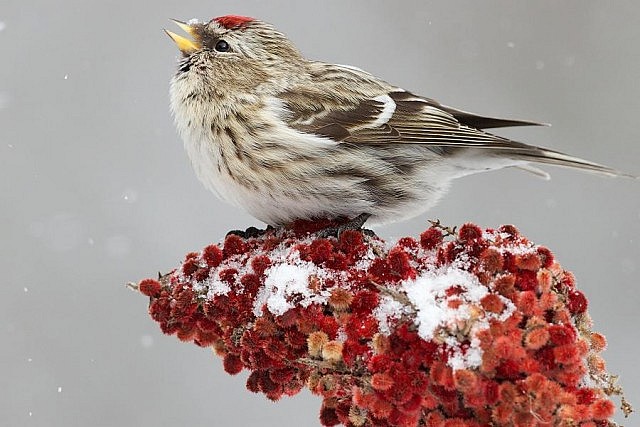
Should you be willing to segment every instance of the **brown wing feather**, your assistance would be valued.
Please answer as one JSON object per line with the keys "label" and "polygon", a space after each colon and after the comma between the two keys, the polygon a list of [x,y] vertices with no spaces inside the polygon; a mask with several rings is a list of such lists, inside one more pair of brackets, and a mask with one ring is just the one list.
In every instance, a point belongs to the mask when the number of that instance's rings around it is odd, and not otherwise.
{"label": "brown wing feather", "polygon": [[315,104],[312,93],[306,98],[308,105],[301,100],[306,96],[303,89],[287,92],[280,97],[286,101],[294,98],[295,102],[285,102],[291,113],[288,124],[298,130],[327,137],[337,141],[372,144],[401,143],[415,143],[445,147],[489,147],[503,149],[527,147],[522,144],[463,125],[450,113],[440,109],[430,101],[400,90],[388,93],[396,105],[394,114],[386,123],[375,127],[367,126],[377,120],[384,108],[384,103],[373,98],[360,99],[357,103],[346,99],[340,104],[332,108],[328,108]]}
{"label": "brown wing feather", "polygon": [[391,96],[397,102],[401,102],[405,104],[407,108],[413,105],[413,109],[418,109],[424,106],[430,106],[445,112],[450,115],[461,124],[472,128],[483,129],[522,126],[548,126],[547,124],[530,121],[507,119],[478,115],[470,112],[443,105],[432,99],[417,96],[405,91],[392,92]]}
{"label": "brown wing feather", "polygon": [[[357,144],[421,144],[442,155],[451,154],[462,148],[472,148],[492,151],[497,155],[528,162],[536,162],[576,168],[609,175],[628,175],[602,165],[554,151],[518,142],[483,131],[484,128],[513,126],[538,125],[538,123],[481,116],[444,106],[435,101],[417,96],[397,88],[384,87],[384,82],[370,80],[372,76],[362,72],[363,84],[359,86],[352,81],[341,85],[339,90],[326,93],[331,86],[322,88],[322,84],[316,85],[312,92],[300,86],[280,95],[289,111],[288,125],[303,132],[314,133],[341,142]],[[395,110],[386,122],[376,125],[385,109],[385,103],[379,98],[387,94],[395,103]],[[368,84],[372,89],[366,97],[360,88]],[[358,88],[360,92],[353,92],[350,88]],[[351,78],[357,80],[358,71]]]}

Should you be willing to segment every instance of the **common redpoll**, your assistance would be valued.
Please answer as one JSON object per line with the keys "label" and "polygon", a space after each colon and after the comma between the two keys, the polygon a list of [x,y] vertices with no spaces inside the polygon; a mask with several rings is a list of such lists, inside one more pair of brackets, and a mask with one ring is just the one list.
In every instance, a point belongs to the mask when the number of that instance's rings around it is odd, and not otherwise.
{"label": "common redpoll", "polygon": [[222,16],[205,23],[193,20],[186,23],[175,21],[192,39],[167,31],[182,53],[177,73],[171,81],[170,98],[176,124],[197,175],[206,187],[223,199],[246,210],[260,220],[272,225],[281,225],[297,219],[356,217],[382,223],[411,218],[432,207],[447,190],[452,180],[469,174],[508,167],[517,167],[548,178],[546,173],[532,166],[530,162],[564,166],[614,176],[625,174],[605,166],[558,152],[514,141],[488,133],[483,129],[538,124],[533,122],[486,117],[449,107],[389,84],[358,68],[306,60],[288,38],[269,24],[252,18],[237,16]]}

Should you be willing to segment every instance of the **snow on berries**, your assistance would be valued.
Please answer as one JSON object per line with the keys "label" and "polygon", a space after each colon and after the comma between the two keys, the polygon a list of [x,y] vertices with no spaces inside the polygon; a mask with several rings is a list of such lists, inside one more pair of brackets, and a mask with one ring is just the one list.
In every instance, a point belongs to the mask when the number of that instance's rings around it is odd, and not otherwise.
{"label": "snow on berries", "polygon": [[[187,255],[180,266],[158,280],[142,279],[137,288],[150,298],[149,313],[164,332],[202,347],[212,347],[223,360],[223,369],[231,375],[248,369],[247,388],[272,400],[298,393],[304,386],[323,398],[319,418],[322,426],[428,426],[433,427],[614,426],[611,395],[622,394],[599,354],[606,346],[605,336],[591,331],[586,298],[575,286],[574,277],[557,263],[549,249],[532,244],[512,226],[483,230],[472,224],[465,224],[456,232],[436,224],[415,239],[406,237],[391,245],[361,230],[343,231],[338,238],[319,236],[318,231],[330,223],[298,221],[290,228],[228,236],[224,242]],[[631,410],[622,398],[624,412]]]}

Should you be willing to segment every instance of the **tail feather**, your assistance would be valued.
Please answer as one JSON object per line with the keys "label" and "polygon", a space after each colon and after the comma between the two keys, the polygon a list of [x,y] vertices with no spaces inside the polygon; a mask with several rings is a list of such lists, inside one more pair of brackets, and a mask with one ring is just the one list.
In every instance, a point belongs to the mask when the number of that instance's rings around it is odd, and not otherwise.
{"label": "tail feather", "polygon": [[515,166],[514,167],[527,172],[531,173],[540,178],[546,180],[550,180],[551,178],[550,174],[545,171],[534,166],[528,163],[524,164],[523,164]]}
{"label": "tail feather", "polygon": [[[570,168],[576,169],[612,177],[625,177],[637,179],[640,177],[611,168],[607,166],[569,155],[559,152],[538,147],[531,146],[530,149],[509,151],[508,156],[515,159],[538,163]],[[502,155],[507,154],[506,152],[501,152]]]}

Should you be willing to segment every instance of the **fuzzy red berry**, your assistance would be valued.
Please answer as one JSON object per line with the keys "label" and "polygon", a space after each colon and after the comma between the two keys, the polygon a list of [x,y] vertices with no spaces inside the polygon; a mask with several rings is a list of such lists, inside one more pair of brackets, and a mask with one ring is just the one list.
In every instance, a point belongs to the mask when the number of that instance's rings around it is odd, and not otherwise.
{"label": "fuzzy red berry", "polygon": [[151,297],[155,297],[159,296],[162,286],[157,280],[151,279],[143,279],[138,285],[138,290],[145,295]]}

